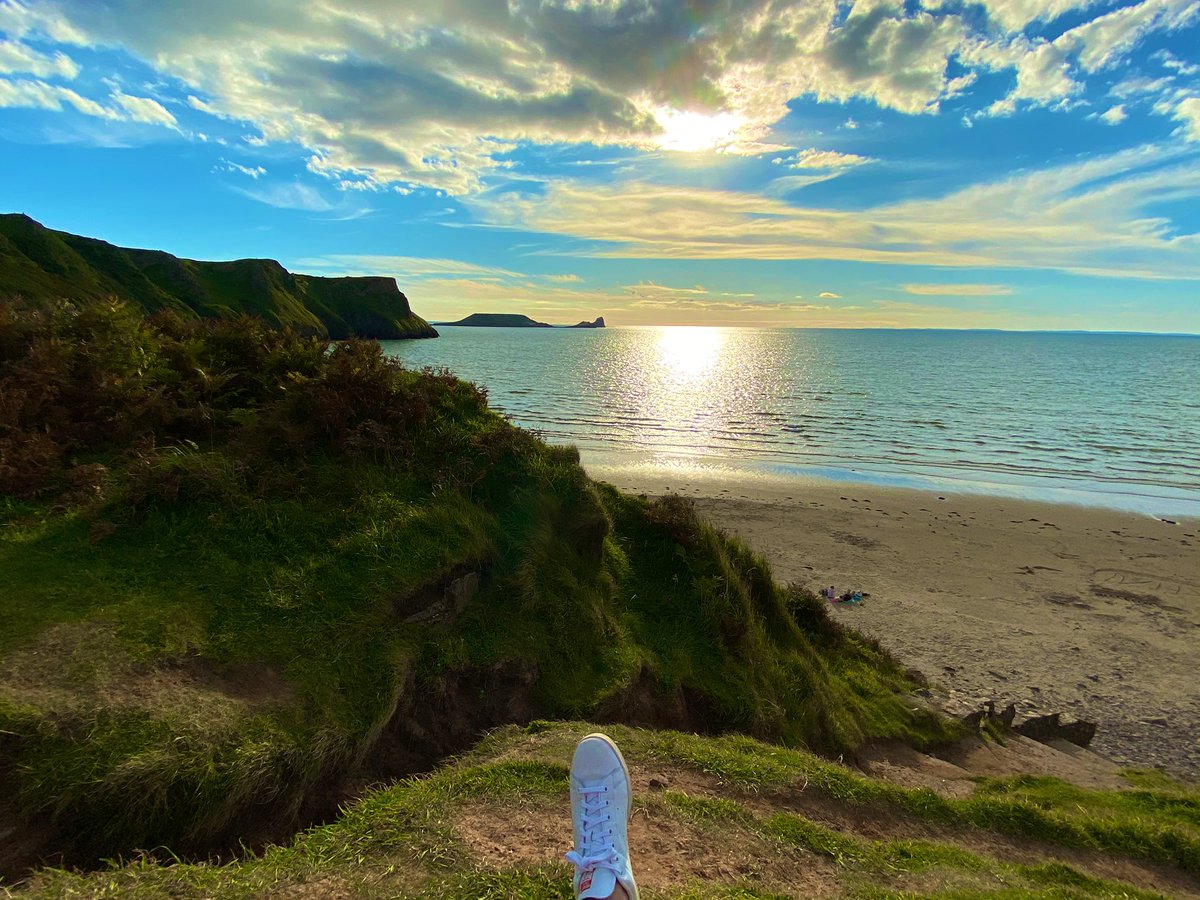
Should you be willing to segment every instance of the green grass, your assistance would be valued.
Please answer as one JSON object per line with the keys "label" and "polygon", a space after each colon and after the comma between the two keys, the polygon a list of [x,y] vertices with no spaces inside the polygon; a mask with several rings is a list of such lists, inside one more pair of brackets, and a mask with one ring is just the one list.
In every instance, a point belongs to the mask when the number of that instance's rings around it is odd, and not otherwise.
{"label": "green grass", "polygon": [[[444,375],[405,371],[367,343],[325,346],[254,322],[198,324],[171,318],[149,321],[119,303],[80,310],[0,306],[0,392],[25,399],[6,409],[0,449],[13,449],[12,465],[0,468],[0,606],[7,624],[0,638],[0,769],[25,821],[51,822],[60,845],[85,858],[159,845],[194,853],[235,841],[265,819],[284,829],[330,780],[374,778],[371,750],[397,714],[437,691],[459,691],[514,663],[531,681],[493,686],[541,716],[621,718],[636,714],[688,729],[741,733],[833,754],[878,736],[927,743],[954,735],[954,726],[906,702],[907,676],[878,647],[834,625],[813,597],[776,585],[763,558],[700,521],[680,497],[646,502],[589,480],[574,449],[549,447],[489,410],[480,391]],[[479,573],[482,587],[457,620],[408,622],[415,600],[464,571]],[[517,713],[489,712],[484,696],[458,699],[455,744]],[[432,734],[417,752],[443,752],[439,721],[422,720],[408,729]]]}
{"label": "green grass", "polygon": [[[1054,778],[1024,776],[1006,779],[983,779],[974,795],[964,799],[945,798],[927,790],[906,788],[873,779],[804,750],[763,743],[742,735],[706,737],[669,731],[645,731],[616,725],[605,728],[630,756],[693,768],[736,790],[769,794],[801,787],[848,806],[883,809],[937,827],[996,831],[1064,847],[1107,852],[1169,865],[1200,874],[1200,833],[1195,814],[1200,793],[1180,786],[1167,791],[1097,791],[1080,788]],[[537,736],[542,759],[567,756],[574,732],[554,723],[533,722],[524,730]],[[482,742],[477,752],[481,757],[516,739],[517,729],[497,731]]]}
{"label": "green grass", "polygon": [[[345,810],[339,821],[307,831],[292,842],[226,865],[181,862],[159,852],[156,858],[140,857],[89,875],[46,869],[15,893],[29,898],[86,897],[259,897],[290,893],[303,885],[330,894],[335,888],[366,897],[399,896],[453,898],[502,897],[555,898],[569,896],[569,867],[562,863],[506,863],[501,855],[476,854],[464,843],[457,824],[462,813],[485,804],[496,816],[521,823],[567,804],[566,764],[572,744],[592,725],[544,723],[531,730],[510,728],[494,733],[465,756],[432,775],[375,791]],[[808,871],[814,858],[827,860],[840,892],[853,897],[919,897],[1144,898],[1162,896],[1096,875],[1049,857],[1033,862],[1012,862],[954,845],[952,830],[941,840],[894,838],[874,841],[811,820],[792,811],[761,809],[773,795],[762,794],[751,809],[730,787],[717,795],[695,795],[673,790],[636,797],[635,814],[680,837],[694,832],[672,829],[674,821],[699,830],[689,840],[711,843],[751,841],[769,875],[776,859],[793,858],[796,871]],[[712,872],[702,881],[643,891],[646,898],[764,898],[785,896],[730,872]],[[655,745],[656,733],[637,729],[611,729],[633,765],[654,762],[641,756],[643,747]],[[686,756],[660,756],[657,761],[692,767],[700,746],[714,744],[713,757],[727,757],[726,739],[694,737]],[[559,847],[546,848],[545,859],[554,859]],[[634,858],[649,851],[633,846]]]}

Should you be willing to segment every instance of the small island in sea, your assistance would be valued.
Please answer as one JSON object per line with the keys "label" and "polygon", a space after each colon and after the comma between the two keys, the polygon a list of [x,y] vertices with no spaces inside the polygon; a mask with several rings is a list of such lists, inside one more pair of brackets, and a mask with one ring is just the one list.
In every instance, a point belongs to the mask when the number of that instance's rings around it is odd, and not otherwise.
{"label": "small island in sea", "polygon": [[498,313],[474,313],[458,321],[436,323],[445,326],[492,327],[530,328],[605,328],[605,323],[603,317],[597,317],[593,322],[583,321],[571,326],[559,326],[537,321],[523,314]]}

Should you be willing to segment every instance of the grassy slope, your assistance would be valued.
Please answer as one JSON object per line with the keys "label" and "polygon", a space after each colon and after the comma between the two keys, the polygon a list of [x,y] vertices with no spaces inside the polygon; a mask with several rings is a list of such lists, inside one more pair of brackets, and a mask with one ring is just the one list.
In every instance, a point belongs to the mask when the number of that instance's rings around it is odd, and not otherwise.
{"label": "grassy slope", "polygon": [[130,250],[99,241],[48,229],[24,215],[0,215],[0,296],[14,295],[40,299],[100,300],[118,296],[152,313],[164,309],[205,316],[247,313],[260,316],[278,326],[288,326],[336,340],[356,335],[386,339],[437,336],[427,323],[411,311],[407,299],[389,278],[326,278],[293,275],[273,260],[246,259],[228,262],[204,262],[180,259],[160,251]]}
{"label": "grassy slope", "polygon": [[[824,759],[739,737],[712,738],[609,726],[631,764],[636,793],[631,835],[634,861],[646,898],[899,897],[1155,897],[1200,889],[1200,795],[1175,786],[1113,794],[1079,790],[1052,780],[987,782],[974,798],[952,800],[876,782]],[[524,729],[510,727],[491,734],[476,749],[430,776],[370,792],[332,824],[309,831],[293,842],[228,865],[180,864],[144,858],[88,876],[46,870],[17,896],[129,897],[400,896],[440,898],[569,898],[569,868],[560,858],[570,841],[566,765],[574,742],[593,725],[537,722]],[[651,793],[644,788],[650,773],[669,772],[670,788]],[[872,821],[875,839],[863,838],[855,822]]]}
{"label": "grassy slope", "polygon": [[[85,857],[162,844],[193,850],[236,840],[257,816],[285,826],[310,799],[347,771],[370,777],[369,751],[400,709],[425,706],[459,673],[487,673],[515,660],[530,677],[523,709],[545,716],[673,717],[693,728],[731,730],[839,753],[880,735],[922,742],[946,737],[948,726],[905,702],[906,678],[880,651],[830,624],[816,598],[776,586],[761,558],[700,522],[683,501],[644,502],[588,481],[573,450],[547,446],[490,411],[477,390],[449,378],[400,370],[370,345],[345,344],[327,356],[322,346],[245,324],[146,324],[118,307],[38,321],[56,337],[21,357],[23,320],[0,316],[0,393],[28,404],[0,410],[0,450],[30,471],[4,474],[11,492],[0,499],[0,610],[0,779],[24,821],[51,828],[56,841]],[[457,621],[423,624],[406,621],[414,598],[465,569],[483,574],[483,587]],[[416,730],[438,732],[440,711],[417,719]],[[36,436],[47,455],[18,460]],[[479,691],[522,690],[522,684],[491,685]]]}

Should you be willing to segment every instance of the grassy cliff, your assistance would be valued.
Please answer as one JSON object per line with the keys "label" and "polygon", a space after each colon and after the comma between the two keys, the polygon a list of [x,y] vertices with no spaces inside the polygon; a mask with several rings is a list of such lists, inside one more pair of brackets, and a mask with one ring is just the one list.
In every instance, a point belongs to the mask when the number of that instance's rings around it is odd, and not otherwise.
{"label": "grassy cliff", "polygon": [[352,340],[335,346],[251,319],[196,320],[165,311],[151,318],[123,303],[32,305],[0,302],[0,712],[0,841],[9,874],[51,852],[75,863],[158,845],[191,854],[279,839],[300,824],[324,818],[364,784],[416,772],[469,745],[485,728],[542,717],[583,717],[707,733],[736,732],[834,755],[881,736],[922,744],[946,738],[950,727],[905,699],[909,679],[878,647],[830,622],[816,597],[776,584],[762,558],[698,520],[685,500],[632,498],[587,478],[573,449],[548,446],[489,410],[483,391],[443,373],[409,371],[383,357],[377,344]]}
{"label": "grassy cliff", "polygon": [[274,260],[249,259],[226,262],[205,262],[181,259],[160,251],[120,248],[102,241],[47,229],[26,215],[0,215],[0,296],[20,296],[35,299],[64,299],[76,302],[120,298],[152,313],[162,310],[208,317],[253,314],[274,324],[337,340],[354,336],[384,339],[435,337],[437,332],[413,312],[393,279],[380,277],[330,278],[291,274]]}

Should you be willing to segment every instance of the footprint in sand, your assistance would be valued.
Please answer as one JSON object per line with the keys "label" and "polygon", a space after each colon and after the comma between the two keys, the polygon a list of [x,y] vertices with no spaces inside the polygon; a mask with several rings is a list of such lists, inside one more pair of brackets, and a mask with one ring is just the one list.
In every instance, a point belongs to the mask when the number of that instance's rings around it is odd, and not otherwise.
{"label": "footprint in sand", "polygon": [[1166,594],[1178,596],[1185,592],[1187,585],[1182,581],[1155,573],[1127,569],[1107,568],[1094,570],[1092,574],[1093,592],[1098,588],[1159,599],[1158,595]]}
{"label": "footprint in sand", "polygon": [[830,536],[836,541],[868,550],[879,549],[883,547],[880,543],[862,536],[845,532],[835,532]]}

